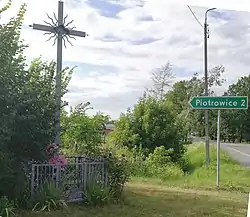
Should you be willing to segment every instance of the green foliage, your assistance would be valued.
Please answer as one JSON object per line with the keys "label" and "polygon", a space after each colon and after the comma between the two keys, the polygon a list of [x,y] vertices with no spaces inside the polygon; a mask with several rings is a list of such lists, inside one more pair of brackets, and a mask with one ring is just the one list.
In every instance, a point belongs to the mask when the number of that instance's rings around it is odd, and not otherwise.
{"label": "green foliage", "polygon": [[84,192],[83,199],[85,203],[92,206],[96,206],[103,205],[108,203],[114,198],[114,194],[111,187],[110,187],[104,183],[98,181],[98,176],[97,176],[94,174],[92,174],[87,181],[86,188]]}
{"label": "green foliage", "polygon": [[155,148],[154,152],[149,154],[149,155],[145,160],[145,165],[146,167],[144,176],[153,177],[157,177],[161,179],[161,180],[170,179],[175,179],[179,177],[184,175],[184,172],[183,172],[181,167],[171,161],[171,157],[173,150],[174,149],[170,149],[166,150],[164,146],[160,146],[160,147]]}
{"label": "green foliage", "polygon": [[179,130],[179,126],[176,125],[175,117],[173,111],[171,110],[171,106],[163,101],[159,101],[151,97],[143,97],[137,103],[132,111],[128,111],[126,115],[122,114],[120,120],[116,124],[116,128],[111,137],[111,141],[118,145],[124,145],[130,147],[130,148],[142,146],[144,148],[153,151],[156,147],[163,146],[167,149],[171,148],[174,150],[171,155],[172,161],[176,161],[183,153],[183,145],[184,137]]}
{"label": "green foliage", "polygon": [[152,165],[158,166],[162,166],[167,164],[170,163],[171,163],[171,156],[173,152],[173,149],[170,149],[166,150],[164,146],[159,146],[161,147],[156,147],[153,153],[150,153],[148,157],[147,158],[147,162]]}
{"label": "green foliage", "polygon": [[132,176],[139,177],[157,177],[162,180],[171,179],[176,179],[184,175],[187,166],[184,158],[181,158],[178,162],[178,164],[174,164],[171,160],[172,149],[166,150],[164,146],[158,147],[154,150],[154,152],[149,154],[145,153],[141,147],[130,149],[126,147],[119,147],[115,146],[112,150],[117,155],[121,156],[121,155],[125,156],[126,160],[127,167],[130,168],[130,172]]}
{"label": "green foliage", "polygon": [[[6,23],[0,25],[0,93],[0,111],[1,115],[0,120],[0,146],[1,150],[0,159],[1,170],[0,179],[0,196],[6,196],[11,200],[15,201],[16,205],[21,206],[29,196],[27,191],[28,187],[27,178],[27,163],[31,160],[46,160],[44,149],[46,144],[53,140],[54,134],[56,101],[55,100],[55,86],[56,64],[54,61],[48,62],[43,62],[40,58],[36,59],[27,67],[25,58],[23,54],[25,48],[27,47],[20,38],[20,33],[21,27],[27,6],[22,5],[17,15]],[[73,69],[66,68],[61,72],[62,76],[62,96],[67,92],[66,88],[70,79]],[[7,5],[0,10],[0,14],[7,10],[11,5],[11,1],[8,1]]]}
{"label": "green foliage", "polygon": [[[25,67],[24,59],[22,56],[22,52],[25,47],[20,41],[20,29],[23,18],[25,11],[25,6],[23,5],[20,10],[16,18],[12,18],[7,24],[0,25],[0,48],[1,46],[0,55],[0,90],[1,94],[0,99],[0,110],[1,114],[0,129],[0,140],[1,150],[3,146],[7,146],[6,142],[10,141],[14,129],[12,129],[15,119],[17,112],[17,108],[20,102],[19,99],[19,88],[21,87],[23,79],[21,79],[21,75],[24,71],[24,65]],[[11,6],[8,4],[2,11],[6,10]]]}
{"label": "green foliage", "polygon": [[111,190],[113,193],[115,198],[117,198],[117,199],[121,197],[124,187],[124,185],[128,182],[131,175],[130,169],[129,166],[127,159],[123,156],[122,157],[118,157],[111,153],[110,153],[107,159],[108,173],[108,184],[111,189]]}
{"label": "green foliage", "polygon": [[[250,126],[250,112],[249,108],[248,110],[226,110],[221,112],[221,139],[225,141],[232,142],[250,142],[250,136],[249,132]],[[229,86],[228,90],[223,95],[236,96],[246,96],[250,97],[250,92],[249,88],[250,82],[250,76],[246,76],[240,78],[237,82]],[[209,130],[211,139],[216,139],[217,129],[217,111],[209,111]],[[204,121],[201,117],[197,123],[192,123],[192,128],[202,125]],[[204,131],[197,134],[202,136],[204,135]]]}
{"label": "green foliage", "polygon": [[[246,141],[250,142],[250,132],[249,134],[250,126],[250,111],[249,109],[247,110],[239,110],[223,111],[222,114],[222,120],[224,121],[223,132],[222,138],[229,141],[233,141],[238,140],[238,142]],[[250,97],[250,91],[249,87],[250,83],[250,76],[246,76],[241,78],[234,84],[230,85],[226,95],[241,96],[246,96]]]}
{"label": "green foliage", "polygon": [[9,200],[6,196],[4,196],[0,198],[0,216],[3,217],[8,217],[15,216],[14,207],[15,209],[14,204],[14,202]]}
{"label": "green foliage", "polygon": [[[176,121],[176,125],[179,126],[179,131],[186,135],[185,142],[188,142],[188,136],[191,132],[198,136],[204,136],[204,128],[199,126],[204,126],[204,112],[197,110],[191,110],[188,103],[191,98],[195,96],[202,96],[204,92],[204,77],[200,78],[196,72],[190,80],[185,80],[177,82],[174,84],[172,89],[166,95],[166,102],[171,105],[173,111],[175,111]],[[208,81],[209,91],[209,95],[215,95],[211,88],[215,86],[220,86],[226,81],[221,77],[226,69],[220,65],[213,68],[209,71]],[[210,127],[214,123],[214,119],[210,122]]]}
{"label": "green foliage", "polygon": [[[192,133],[198,136],[205,136],[204,127],[199,127],[204,125],[204,111],[190,110],[188,102],[192,96],[203,95],[204,78],[199,78],[197,73],[189,80],[185,80],[178,82],[174,84],[172,90],[166,94],[166,101],[172,108],[176,115],[176,125],[179,126],[178,131],[186,135],[186,140],[187,142],[188,134]],[[250,136],[249,132],[250,126],[250,112],[249,108],[248,110],[230,110],[222,111],[221,116],[221,137],[224,141],[233,142],[237,141],[240,142],[247,141],[245,142],[250,142]],[[250,96],[250,92],[249,88],[250,82],[250,76],[246,76],[241,78],[235,83],[229,86],[228,90],[226,91],[224,95],[235,96]],[[216,66],[210,70],[208,82],[209,84],[209,94],[213,96],[214,92],[210,89],[215,86],[220,86],[226,81],[221,77],[225,70],[224,66]],[[217,127],[217,111],[209,111],[209,130],[211,139],[216,139]]]}
{"label": "green foliage", "polygon": [[28,197],[29,196],[27,191],[29,186],[28,187],[28,183],[27,178],[23,169],[20,165],[18,161],[13,154],[1,152],[0,155],[0,172],[1,170],[0,179],[0,195],[2,196],[6,196],[11,200],[15,201],[15,205],[19,206],[25,202],[27,196]]}
{"label": "green foliage", "polygon": [[84,198],[87,203],[91,205],[102,205],[106,203],[110,202],[114,200],[120,200],[122,196],[123,191],[125,184],[129,181],[131,174],[131,170],[129,162],[127,158],[125,158],[122,150],[120,153],[116,152],[119,149],[111,149],[107,147],[101,150],[101,155],[105,156],[106,160],[107,172],[108,170],[107,177],[107,183],[104,183],[98,180],[98,176],[94,173],[87,182],[87,188],[85,193]]}
{"label": "green foliage", "polygon": [[[185,159],[189,166],[189,170],[184,177],[183,177],[176,182],[177,185],[186,185],[190,187],[208,187],[215,186],[216,174],[217,151],[215,147],[211,145],[211,163],[209,167],[210,168],[206,168],[205,163],[205,148],[203,144],[197,144],[189,146],[188,150],[185,155]],[[220,170],[221,178],[220,182],[221,188],[225,188],[230,190],[245,191],[249,191],[250,186],[249,181],[250,171],[246,168],[235,161],[225,152],[221,149],[221,166]]]}
{"label": "green foliage", "polygon": [[92,117],[88,116],[85,112],[87,108],[83,105],[79,104],[75,109],[71,108],[70,114],[62,116],[62,126],[65,130],[62,136],[62,141],[64,152],[66,153],[75,154],[73,153],[88,155],[96,155],[100,154],[99,150],[100,150],[101,145],[104,141],[103,132],[104,128],[104,124],[108,122],[108,117],[102,114],[97,114]]}
{"label": "green foliage", "polygon": [[47,180],[48,181],[45,181],[39,186],[37,192],[36,190],[34,196],[31,200],[32,205],[33,203],[33,211],[49,211],[67,207],[66,203],[62,200],[63,194],[63,190],[59,187],[57,187],[55,182]]}
{"label": "green foliage", "polygon": [[0,10],[0,14],[4,12],[10,8],[12,1],[13,0],[8,0],[7,4],[2,8]]}

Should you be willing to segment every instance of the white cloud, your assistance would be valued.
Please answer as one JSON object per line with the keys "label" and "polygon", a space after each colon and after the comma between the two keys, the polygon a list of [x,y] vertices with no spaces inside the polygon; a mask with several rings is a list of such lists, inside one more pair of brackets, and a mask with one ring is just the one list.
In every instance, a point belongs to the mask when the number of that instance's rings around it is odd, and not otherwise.
{"label": "white cloud", "polygon": [[248,11],[250,11],[250,4],[248,0],[239,0],[235,1],[221,0],[178,0],[179,3],[188,4],[203,7],[215,7],[230,10]]}
{"label": "white cloud", "polygon": [[[127,106],[131,106],[149,81],[151,70],[163,64],[168,60],[178,67],[185,68],[185,70],[203,72],[203,29],[195,20],[185,4],[204,6],[202,7],[191,7],[199,19],[203,24],[205,7],[214,7],[238,10],[250,10],[250,3],[245,0],[239,0],[235,2],[208,0],[204,1],[192,0],[178,0],[178,4],[173,0],[164,1],[160,0],[112,0],[126,7],[126,9],[118,14],[119,20],[100,16],[97,11],[83,1],[71,0],[65,0],[65,13],[69,13],[69,21],[74,18],[74,25],[80,30],[87,31],[89,38],[78,38],[73,42],[74,46],[64,50],[63,57],[64,61],[105,65],[112,65],[117,68],[118,73],[102,73],[94,71],[84,78],[73,77],[71,84],[72,90],[66,97],[72,104],[86,100],[93,102],[97,110],[102,110],[114,116],[125,110]],[[209,52],[209,68],[222,63],[226,68],[225,76],[230,82],[236,80],[241,76],[249,74],[248,65],[250,57],[249,51],[250,47],[250,29],[249,24],[250,16],[249,12],[227,11],[220,9],[221,14],[226,15],[227,19],[216,18],[210,14],[208,20],[210,25]],[[22,2],[26,2],[28,6],[24,23],[26,27],[34,22],[41,23],[46,17],[46,12],[51,15],[57,10],[57,0],[15,0],[12,9],[2,18],[2,22],[17,12]],[[27,58],[34,58],[41,55],[46,59],[56,59],[56,48],[52,46],[52,42],[46,42],[48,36],[44,37],[42,32],[24,28],[23,37],[30,46],[26,52]],[[128,42],[151,37],[163,39],[149,44],[136,46]],[[122,41],[110,42],[99,41],[99,39],[111,34]],[[140,21],[141,17],[151,16],[155,21]],[[222,93],[222,88],[217,91]]]}

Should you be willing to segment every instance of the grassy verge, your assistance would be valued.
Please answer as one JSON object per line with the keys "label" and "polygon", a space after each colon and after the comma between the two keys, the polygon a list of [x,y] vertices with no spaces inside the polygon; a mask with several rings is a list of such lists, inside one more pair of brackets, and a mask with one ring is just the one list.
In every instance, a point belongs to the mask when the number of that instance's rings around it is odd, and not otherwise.
{"label": "grassy verge", "polygon": [[[211,147],[211,164],[209,168],[205,168],[205,152],[204,147],[199,144],[190,145],[184,159],[188,162],[188,172],[183,175],[176,175],[176,170],[173,168],[165,168],[166,174],[170,174],[168,176],[164,176],[161,178],[150,178],[134,177],[133,180],[137,182],[151,183],[154,182],[158,184],[171,186],[175,187],[176,186],[184,188],[207,189],[216,189],[216,149],[213,147]],[[221,150],[221,159],[220,182],[220,189],[232,190],[244,192],[250,192],[250,169],[244,167],[240,165],[229,157],[228,154]]]}
{"label": "grassy verge", "polygon": [[20,217],[62,217],[60,216],[69,217],[127,217],[138,217],[142,216],[151,217],[192,217],[201,217],[205,216],[222,217],[242,217],[246,216],[247,195],[238,193],[238,194],[228,192],[206,191],[184,190],[180,188],[172,188],[151,184],[141,184],[132,182],[125,188],[125,199],[123,204],[115,205],[109,205],[97,208],[92,208],[79,206],[71,206],[65,210],[47,213],[21,213]]}
{"label": "grassy verge", "polygon": [[[188,151],[186,155],[191,166],[191,170],[189,174],[185,176],[183,180],[187,185],[194,186],[199,186],[208,187],[215,186],[216,180],[216,159],[217,161],[216,152],[216,148],[211,147],[211,164],[209,168],[205,168],[205,153],[204,146],[197,145],[199,146],[191,146]],[[220,175],[221,187],[232,190],[238,190],[248,192],[250,189],[250,169],[244,167],[237,162],[230,158],[228,154],[221,150],[221,164]]]}
{"label": "grassy verge", "polygon": [[204,166],[205,152],[203,146],[197,145],[193,145],[188,148],[185,158],[188,163],[188,172],[184,175],[178,175],[178,168],[171,167],[162,169],[170,176],[163,176],[163,179],[155,178],[133,178],[131,182],[125,187],[125,199],[122,204],[93,208],[77,205],[71,206],[65,210],[47,213],[30,213],[24,212],[17,215],[20,217],[62,217],[117,217],[138,217],[142,216],[151,217],[201,217],[205,216],[222,217],[246,217],[248,192],[250,188],[250,170],[240,165],[229,157],[227,154],[222,151],[221,156],[221,187],[218,189],[215,184],[216,176],[216,151],[213,147],[211,150],[211,165],[208,170]]}

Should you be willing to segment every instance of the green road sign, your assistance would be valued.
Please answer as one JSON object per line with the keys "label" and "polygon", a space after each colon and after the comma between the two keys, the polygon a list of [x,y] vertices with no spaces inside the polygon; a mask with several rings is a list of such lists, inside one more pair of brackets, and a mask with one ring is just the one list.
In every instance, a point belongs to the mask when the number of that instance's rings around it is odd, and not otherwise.
{"label": "green road sign", "polygon": [[191,108],[196,109],[248,109],[248,97],[246,96],[228,96],[214,97],[210,97],[202,96],[200,97],[193,97],[189,102]]}

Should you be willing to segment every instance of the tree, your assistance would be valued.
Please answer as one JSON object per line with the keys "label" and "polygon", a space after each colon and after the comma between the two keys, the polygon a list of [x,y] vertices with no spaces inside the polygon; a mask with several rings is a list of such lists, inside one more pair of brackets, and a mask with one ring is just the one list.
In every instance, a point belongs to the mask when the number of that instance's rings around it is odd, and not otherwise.
{"label": "tree", "polygon": [[[234,141],[237,139],[240,143],[244,140],[246,141],[250,141],[250,113],[249,109],[247,110],[231,110],[225,111],[222,117],[224,118],[228,127],[228,132],[227,130],[226,136],[229,141]],[[239,79],[235,84],[230,85],[226,94],[230,96],[246,96],[250,97],[250,76],[244,76]]]}
{"label": "tree", "polygon": [[[0,196],[7,196],[11,199],[15,199],[24,194],[20,193],[23,189],[25,183],[24,166],[27,170],[27,163],[32,160],[40,160],[42,161],[46,159],[44,152],[47,143],[53,140],[55,124],[55,80],[56,62],[42,62],[41,59],[37,59],[32,62],[27,71],[26,67],[25,58],[23,52],[26,47],[20,39],[20,30],[26,9],[25,5],[22,5],[16,17],[5,24],[0,25],[0,93],[0,146],[1,150],[0,159]],[[70,79],[72,70],[67,68],[62,71],[62,96],[66,92],[66,88]],[[0,13],[6,11],[10,6],[11,0],[4,9],[0,9]]]}
{"label": "tree", "polygon": [[[199,77],[199,73],[195,73],[190,80],[185,80],[177,82],[174,84],[172,89],[167,93],[165,98],[168,104],[172,104],[172,109],[176,112],[176,116],[180,123],[184,124],[184,128],[188,134],[190,133],[194,133],[198,136],[204,136],[204,128],[200,126],[204,126],[204,111],[194,110],[190,109],[189,103],[188,103],[191,98],[195,96],[202,96],[204,93],[204,77]],[[218,86],[222,85],[225,80],[220,76],[225,72],[225,68],[221,65],[213,68],[209,71],[208,81],[209,89],[209,94],[214,96],[214,92],[210,89],[214,86]],[[215,117],[217,117],[215,113],[210,111],[210,131],[212,136],[216,131],[213,123],[216,123]]]}
{"label": "tree", "polygon": [[[18,106],[15,107],[17,113],[14,119],[14,125],[12,126],[13,132],[11,136],[9,148],[12,152],[26,159],[30,159],[41,160],[45,158],[44,153],[44,149],[46,145],[54,140],[55,134],[55,122],[56,100],[55,88],[56,64],[54,61],[48,62],[42,62],[41,59],[36,59],[31,64],[28,70],[22,75],[23,77],[22,87],[19,87]],[[73,69],[66,68],[62,72],[62,90],[61,97],[66,93],[66,89]]]}
{"label": "tree", "polygon": [[175,77],[172,71],[172,67],[170,63],[168,61],[166,64],[157,69],[153,71],[151,79],[152,79],[153,85],[152,83],[152,88],[148,89],[147,91],[149,95],[154,97],[160,100],[162,100],[165,94],[169,88],[170,88],[173,81],[174,76]]}
{"label": "tree", "polygon": [[69,115],[64,115],[62,119],[62,126],[65,130],[62,136],[62,140],[64,152],[70,154],[98,155],[99,151],[104,139],[104,132],[105,124],[109,121],[109,117],[100,113],[98,113],[92,117],[88,116],[86,113],[86,108],[85,104],[80,104],[74,108],[72,106]]}
{"label": "tree", "polygon": [[129,110],[126,114],[122,114],[119,121],[117,121],[115,130],[112,134],[112,141],[117,145],[127,146],[130,148],[137,147],[141,146],[142,148],[147,149],[153,151],[156,147],[163,146],[168,150],[168,149],[172,148],[174,151],[172,155],[172,160],[175,161],[182,155],[184,151],[183,146],[183,142],[184,138],[179,129],[180,126],[176,125],[175,117],[172,111],[170,106],[163,101],[159,101],[152,97],[142,97],[134,107],[133,110]]}
{"label": "tree", "polygon": [[[16,86],[20,77],[21,72],[23,72],[25,67],[24,60],[22,56],[22,50],[26,47],[19,41],[20,33],[19,28],[21,24],[25,11],[25,5],[23,5],[18,13],[17,18],[13,18],[6,24],[0,25],[0,65],[0,89],[1,93],[0,100],[0,110],[1,114],[0,131],[1,138],[0,140],[1,146],[7,146],[6,142],[11,138],[11,126],[14,121],[15,113],[15,104],[16,98],[15,92],[19,91],[18,89],[20,85]],[[0,14],[8,9],[10,6],[11,0],[5,7],[0,10]]]}

